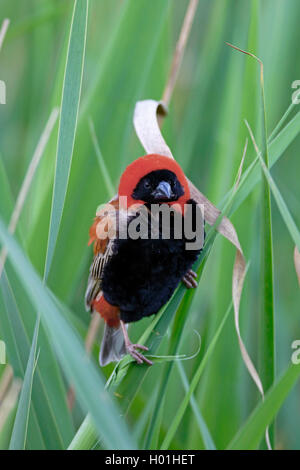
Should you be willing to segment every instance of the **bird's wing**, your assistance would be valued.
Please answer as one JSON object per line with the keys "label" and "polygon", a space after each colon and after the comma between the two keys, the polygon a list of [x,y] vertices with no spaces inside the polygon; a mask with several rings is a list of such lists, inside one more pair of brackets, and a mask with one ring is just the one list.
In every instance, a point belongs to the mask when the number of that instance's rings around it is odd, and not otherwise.
{"label": "bird's wing", "polygon": [[89,245],[94,243],[94,258],[90,268],[88,282],[85,297],[86,310],[92,310],[92,303],[101,291],[101,284],[104,268],[111,257],[113,253],[112,249],[114,240],[116,236],[117,224],[117,217],[119,210],[119,206],[118,199],[116,198],[99,210],[89,232],[90,236]]}

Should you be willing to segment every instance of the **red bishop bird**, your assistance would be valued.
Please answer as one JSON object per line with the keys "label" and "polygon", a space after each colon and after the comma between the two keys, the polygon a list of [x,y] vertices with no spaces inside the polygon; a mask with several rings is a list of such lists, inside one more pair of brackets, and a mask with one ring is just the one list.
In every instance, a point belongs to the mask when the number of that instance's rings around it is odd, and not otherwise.
{"label": "red bishop bird", "polygon": [[[203,247],[187,246],[193,239],[187,236],[183,228],[179,237],[177,232],[178,224],[182,228],[187,218],[187,208],[192,215],[191,222],[194,239],[199,234],[204,234],[203,218],[197,218],[196,213],[199,207],[190,196],[189,185],[183,171],[176,161],[165,156],[151,154],[139,158],[127,167],[121,177],[117,196],[99,211],[90,229],[90,244],[94,243],[94,258],[90,268],[85,300],[87,310],[98,312],[106,323],[99,358],[101,366],[120,359],[124,354],[129,354],[139,363],[153,364],[141,351],[147,351],[148,347],[130,342],[127,330],[127,324],[157,313],[162,306],[169,300],[178,284],[183,281],[187,288],[197,287],[196,273],[191,269]],[[160,210],[164,207],[170,209],[169,230],[164,231],[164,220]],[[158,217],[150,217],[154,206],[158,212]],[[135,236],[144,220],[144,234],[140,229],[140,236]],[[132,229],[136,229],[132,237]]]}

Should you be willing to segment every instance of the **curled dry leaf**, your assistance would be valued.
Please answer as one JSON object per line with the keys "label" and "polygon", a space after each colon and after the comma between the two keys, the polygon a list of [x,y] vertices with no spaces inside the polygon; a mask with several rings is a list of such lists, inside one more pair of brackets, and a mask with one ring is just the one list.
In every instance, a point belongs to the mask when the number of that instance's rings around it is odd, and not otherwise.
{"label": "curled dry leaf", "polygon": [[[222,235],[234,245],[237,251],[233,270],[232,291],[233,304],[234,308],[235,327],[241,352],[242,358],[250,374],[263,398],[264,396],[263,387],[259,376],[248,353],[241,336],[239,325],[239,309],[242,290],[246,273],[246,264],[242,249],[235,228],[228,218],[224,216],[221,220],[216,229]],[[156,153],[174,158],[170,149],[162,136],[158,122],[167,114],[167,109],[164,103],[153,100],[145,100],[137,103],[135,108],[134,117],[134,125],[138,138],[145,149],[147,153]],[[189,181],[191,197],[196,200],[199,204],[204,206],[204,219],[211,226],[215,224],[221,213],[194,185],[191,181]],[[298,275],[300,275],[300,255],[298,261]],[[269,440],[266,432],[266,438],[269,446]]]}
{"label": "curled dry leaf", "polygon": [[[174,158],[170,149],[166,143],[161,133],[156,116],[164,117],[167,113],[167,109],[162,101],[158,102],[154,100],[145,100],[136,103],[134,115],[134,126],[139,139],[147,153],[156,153]],[[209,225],[213,225],[221,213],[194,185],[191,181],[189,181],[191,196],[200,204],[204,204],[204,218]],[[234,245],[241,254],[244,261],[242,249],[240,245],[236,231],[234,227],[228,218],[224,217],[218,226],[217,230]],[[244,271],[245,269],[245,260],[244,263]]]}

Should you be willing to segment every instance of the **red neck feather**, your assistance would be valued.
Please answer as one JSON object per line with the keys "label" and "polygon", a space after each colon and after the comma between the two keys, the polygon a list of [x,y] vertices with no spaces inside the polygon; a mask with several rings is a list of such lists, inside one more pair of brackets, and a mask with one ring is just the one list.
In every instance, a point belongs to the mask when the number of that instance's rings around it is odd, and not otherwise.
{"label": "red neck feather", "polygon": [[177,177],[184,190],[184,194],[176,201],[170,203],[170,205],[179,204],[182,208],[188,199],[190,199],[190,192],[188,183],[183,171],[176,161],[168,157],[156,154],[148,154],[137,159],[127,166],[121,177],[119,186],[118,195],[127,197],[127,208],[134,204],[144,204],[144,202],[136,200],[132,197],[133,192],[139,181],[147,174],[153,171],[166,169],[171,171],[176,174]]}

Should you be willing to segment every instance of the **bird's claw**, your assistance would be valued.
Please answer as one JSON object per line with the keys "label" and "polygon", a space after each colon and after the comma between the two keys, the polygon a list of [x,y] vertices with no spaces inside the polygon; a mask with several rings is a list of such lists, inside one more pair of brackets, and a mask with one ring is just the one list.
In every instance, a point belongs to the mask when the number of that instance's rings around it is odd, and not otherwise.
{"label": "bird's claw", "polygon": [[126,348],[128,352],[138,364],[146,363],[149,365],[153,365],[153,362],[148,359],[142,354],[136,349],[140,349],[144,351],[148,351],[149,348],[143,345],[137,344],[133,344],[131,343],[127,345]]}
{"label": "bird's claw", "polygon": [[197,275],[192,269],[188,270],[184,276],[183,275],[182,281],[188,289],[189,288],[196,288],[198,285],[197,280],[196,282]]}

